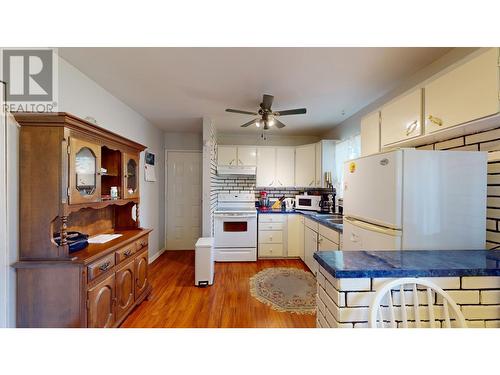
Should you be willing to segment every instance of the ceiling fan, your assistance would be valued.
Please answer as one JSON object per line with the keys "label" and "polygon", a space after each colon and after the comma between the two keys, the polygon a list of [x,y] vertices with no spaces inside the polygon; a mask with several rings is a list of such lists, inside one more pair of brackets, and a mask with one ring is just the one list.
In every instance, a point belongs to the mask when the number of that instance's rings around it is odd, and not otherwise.
{"label": "ceiling fan", "polygon": [[260,116],[260,118],[255,119],[244,124],[240,127],[247,127],[255,124],[259,128],[262,126],[264,130],[268,130],[271,126],[275,126],[278,128],[282,128],[287,126],[277,119],[277,117],[281,116],[301,114],[306,114],[306,108],[302,108],[278,111],[272,111],[271,107],[275,96],[264,94],[258,112],[254,112],[242,110],[232,109],[226,109],[226,112],[228,112]]}

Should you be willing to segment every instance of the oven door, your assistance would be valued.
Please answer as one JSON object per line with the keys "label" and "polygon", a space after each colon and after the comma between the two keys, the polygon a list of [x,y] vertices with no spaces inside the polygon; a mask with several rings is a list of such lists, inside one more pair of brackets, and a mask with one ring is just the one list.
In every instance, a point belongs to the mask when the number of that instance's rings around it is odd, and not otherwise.
{"label": "oven door", "polygon": [[256,247],[257,241],[257,219],[256,215],[242,214],[214,214],[214,243],[215,247],[242,247],[240,248]]}

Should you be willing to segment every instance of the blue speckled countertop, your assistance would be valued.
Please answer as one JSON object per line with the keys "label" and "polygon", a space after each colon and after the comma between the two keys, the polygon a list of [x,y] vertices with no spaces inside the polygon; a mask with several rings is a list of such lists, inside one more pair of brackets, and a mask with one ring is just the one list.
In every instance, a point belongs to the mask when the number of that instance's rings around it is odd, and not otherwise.
{"label": "blue speckled countertop", "polygon": [[[262,210],[258,209],[258,214],[301,214],[325,226],[335,230],[341,233],[343,232],[343,224],[339,224],[330,222],[325,220],[325,216],[327,216],[330,214],[324,214],[313,211],[297,210],[285,211],[287,210],[270,209]],[[341,216],[338,213],[337,215]]]}
{"label": "blue speckled countertop", "polygon": [[407,277],[436,277],[459,276],[500,276],[500,250],[436,250],[432,251],[425,250],[404,251],[331,251],[317,252],[313,255],[317,262],[335,278],[360,278]]}

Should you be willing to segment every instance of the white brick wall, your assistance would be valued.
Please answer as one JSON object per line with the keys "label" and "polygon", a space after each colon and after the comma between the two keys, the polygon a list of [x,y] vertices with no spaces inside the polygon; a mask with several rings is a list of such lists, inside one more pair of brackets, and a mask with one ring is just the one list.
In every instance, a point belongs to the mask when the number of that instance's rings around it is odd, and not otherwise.
{"label": "white brick wall", "polygon": [[[367,328],[368,324],[369,307],[376,292],[392,278],[381,278],[335,279],[320,265],[317,280],[317,287],[318,291],[317,326],[327,328]],[[469,276],[467,277],[442,277],[424,278],[431,280],[445,290],[457,304],[466,318],[468,327],[473,328],[495,328],[500,327],[500,276],[491,277],[487,276],[475,277]],[[429,312],[426,290],[418,290],[419,307],[418,311],[423,327],[429,326]],[[441,326],[444,316],[442,298],[433,293],[431,301],[436,304],[433,308],[437,326]],[[398,289],[393,291],[393,304],[397,307],[400,303],[400,293]],[[411,306],[406,308],[408,320],[415,320],[415,309]],[[405,297],[407,305],[412,305],[412,291],[405,291]],[[382,301],[382,315],[388,318],[387,301]],[[396,320],[401,320],[401,309],[395,309]],[[452,320],[452,327],[456,326],[456,322]],[[415,324],[410,322],[410,326]]]}

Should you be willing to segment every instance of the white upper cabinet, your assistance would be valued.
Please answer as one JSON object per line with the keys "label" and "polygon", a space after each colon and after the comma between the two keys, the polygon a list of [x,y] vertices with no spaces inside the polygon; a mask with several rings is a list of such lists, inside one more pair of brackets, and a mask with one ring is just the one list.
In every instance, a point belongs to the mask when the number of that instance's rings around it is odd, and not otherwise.
{"label": "white upper cabinet", "polygon": [[380,152],[380,113],[381,112],[377,111],[366,116],[361,119],[361,156],[365,156],[373,154]]}
{"label": "white upper cabinet", "polygon": [[256,187],[271,187],[276,186],[276,148],[272,147],[257,147],[257,160],[256,183]]}
{"label": "white upper cabinet", "polygon": [[381,110],[380,121],[381,143],[382,147],[408,139],[422,135],[422,90],[419,88],[410,92],[383,106]]}
{"label": "white upper cabinet", "polygon": [[479,55],[439,77],[425,85],[425,128],[426,134],[434,132],[495,114],[499,112],[499,63],[498,48],[492,48]]}
{"label": "white upper cabinet", "polygon": [[316,148],[314,143],[309,145],[299,146],[295,148],[295,186],[300,187],[314,187],[316,180],[316,169],[315,165],[316,155]]}
{"label": "white upper cabinet", "polygon": [[324,188],[329,188],[325,177],[325,172],[330,172],[333,179],[333,175],[335,160],[335,141],[331,140],[322,140],[315,145],[316,150],[315,167],[315,187]]}
{"label": "white upper cabinet", "polygon": [[236,166],[237,164],[237,147],[235,146],[227,146],[219,145],[218,148],[218,165],[225,166]]}
{"label": "white upper cabinet", "polygon": [[276,177],[274,185],[280,187],[291,187],[295,186],[295,147],[276,147]]}
{"label": "white upper cabinet", "polygon": [[256,166],[256,147],[252,146],[238,146],[237,149],[237,161],[239,166]]}

